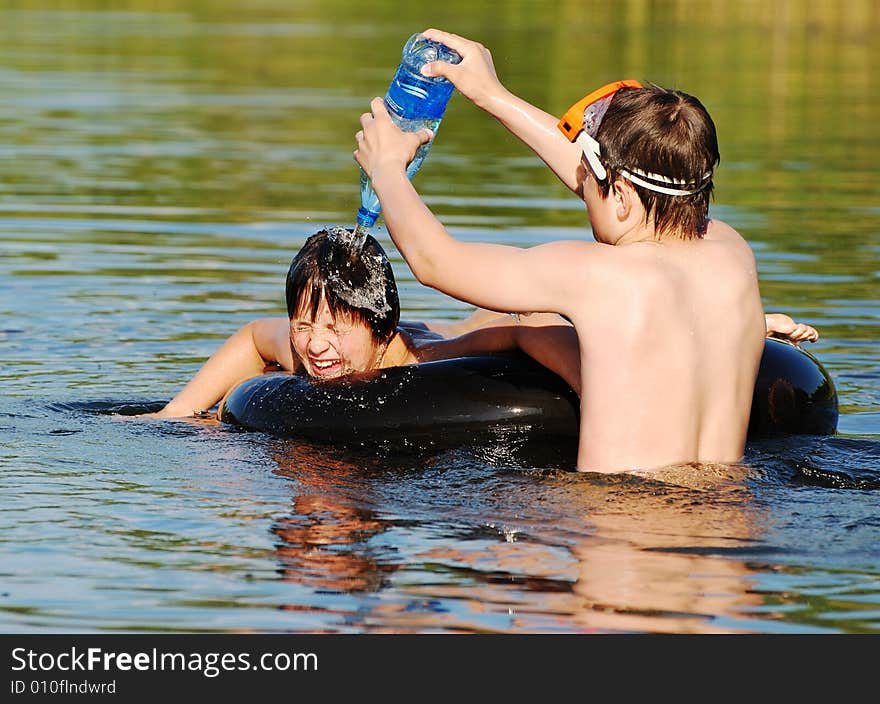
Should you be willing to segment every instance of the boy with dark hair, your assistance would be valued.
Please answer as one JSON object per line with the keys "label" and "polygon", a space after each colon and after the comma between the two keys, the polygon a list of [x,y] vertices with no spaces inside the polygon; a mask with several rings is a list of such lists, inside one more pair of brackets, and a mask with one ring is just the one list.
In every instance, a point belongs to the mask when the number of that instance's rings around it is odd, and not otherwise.
{"label": "boy with dark hair", "polygon": [[507,91],[497,78],[490,53],[480,44],[435,29],[424,34],[458,51],[463,60],[457,65],[439,62],[425,66],[424,74],[446,76],[466,97],[493,116],[541,157],[563,182],[585,202],[596,242],[560,241],[525,249],[453,239],[418,196],[404,170],[418,146],[432,138],[429,130],[405,134],[393,125],[380,98],[362,118],[355,157],[370,177],[380,200],[389,234],[420,282],[460,299],[494,311],[557,313],[572,323],[551,326],[542,345],[531,329],[525,351],[567,379],[582,394],[578,469],[597,472],[650,471],[669,465],[694,462],[738,462],[743,454],[754,385],[767,331],[753,253],[743,238],[728,225],[707,217],[713,170],[719,158],[714,125],[703,105],[687,94],[629,81],[607,86],[577,102],[560,121]]}
{"label": "boy with dark hair", "polygon": [[311,235],[292,261],[286,279],[287,317],[264,317],[249,322],[228,338],[178,394],[159,412],[145,415],[160,418],[190,417],[209,410],[240,382],[269,370],[283,370],[320,379],[335,379],[352,373],[515,348],[509,318],[473,324],[450,340],[433,330],[430,324],[401,322],[398,292],[391,265],[380,243],[369,235],[357,257],[351,257],[350,234],[341,228],[330,228]]}
{"label": "boy with dark hair", "polygon": [[358,256],[352,258],[349,247],[351,233],[341,228],[329,228],[309,237],[292,261],[286,278],[285,295],[288,318],[292,320],[298,316],[317,319],[322,302],[326,304],[333,318],[348,318],[353,322],[367,327],[376,345],[381,346],[391,339],[400,321],[400,300],[391,264],[383,248],[371,235],[367,237]]}
{"label": "boy with dark hair", "polygon": [[[401,359],[410,361],[413,344],[408,334],[398,329],[400,310],[396,285],[390,263],[380,244],[370,236],[364,244],[363,256],[352,262],[351,278],[369,279],[382,285],[382,306],[353,304],[330,282],[337,269],[329,265],[349,251],[344,240],[334,228],[313,233],[294,257],[288,270],[285,294],[288,316],[259,318],[246,324],[225,341],[185,386],[160,412],[148,415],[161,418],[188,417],[209,410],[240,382],[263,373],[267,368],[305,374],[318,378],[334,378],[353,372],[394,365]],[[368,266],[371,270],[369,278],[365,274]]]}

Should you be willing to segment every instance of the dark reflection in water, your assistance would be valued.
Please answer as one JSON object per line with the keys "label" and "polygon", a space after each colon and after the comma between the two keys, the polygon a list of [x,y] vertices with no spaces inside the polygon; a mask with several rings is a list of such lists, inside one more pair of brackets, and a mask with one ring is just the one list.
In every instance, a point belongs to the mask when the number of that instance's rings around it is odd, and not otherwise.
{"label": "dark reflection in water", "polygon": [[[330,590],[340,592],[378,591],[387,585],[386,575],[394,571],[394,565],[383,563],[381,551],[370,547],[371,540],[385,530],[385,525],[367,506],[367,495],[354,495],[354,488],[347,483],[362,473],[364,467],[333,457],[312,446],[294,446],[286,455],[275,455],[278,466],[276,474],[297,483],[291,515],[278,520],[271,529],[280,541],[277,546],[280,571],[284,579],[308,584],[318,591]],[[366,482],[359,482],[361,491],[367,488]]]}

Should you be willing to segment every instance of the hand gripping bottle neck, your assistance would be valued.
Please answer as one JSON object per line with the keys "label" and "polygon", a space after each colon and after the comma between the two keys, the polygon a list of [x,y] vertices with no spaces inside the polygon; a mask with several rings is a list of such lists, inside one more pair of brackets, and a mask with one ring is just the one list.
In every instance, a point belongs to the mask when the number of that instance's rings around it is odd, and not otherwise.
{"label": "hand gripping bottle neck", "polygon": [[[403,49],[401,62],[385,96],[385,103],[392,121],[403,131],[413,132],[426,127],[436,132],[455,87],[446,78],[423,76],[420,71],[423,65],[436,61],[460,62],[462,57],[458,53],[442,44],[428,39],[419,33],[410,37]],[[361,168],[361,204],[357,216],[357,230],[363,239],[367,229],[373,226],[381,211],[379,201],[365,172]],[[407,176],[410,180],[420,167],[434,139],[419,147],[414,158],[407,168]]]}

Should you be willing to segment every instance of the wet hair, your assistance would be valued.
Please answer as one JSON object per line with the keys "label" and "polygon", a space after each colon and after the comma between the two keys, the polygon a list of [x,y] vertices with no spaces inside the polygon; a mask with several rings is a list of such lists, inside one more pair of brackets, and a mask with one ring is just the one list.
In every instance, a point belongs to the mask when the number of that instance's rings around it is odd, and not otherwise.
{"label": "wet hair", "polygon": [[[321,230],[310,237],[292,260],[286,279],[286,300],[288,315],[291,319],[298,314],[307,314],[315,319],[322,301],[326,302],[334,317],[339,317],[367,325],[375,342],[380,344],[390,339],[397,330],[400,314],[398,291],[389,259],[378,241],[368,235],[359,254],[352,255],[350,231],[339,228]],[[372,305],[365,299],[365,306],[353,305],[348,294],[354,287],[369,285],[379,288],[379,296],[383,298],[380,305]],[[344,265],[345,285],[339,285],[339,269]],[[340,233],[348,237],[339,237]]]}
{"label": "wet hair", "polygon": [[712,178],[713,169],[720,161],[715,125],[705,107],[695,98],[683,92],[650,84],[642,88],[622,88],[615,94],[596,134],[602,150],[602,160],[609,173],[608,178],[598,184],[602,197],[607,197],[615,178],[626,178],[619,169],[659,174],[686,183],[696,184],[699,190],[691,195],[668,195],[650,190],[630,181],[646,210],[646,220],[653,218],[658,236],[680,232],[682,237],[689,239],[703,237],[708,223],[708,209],[714,186]]}

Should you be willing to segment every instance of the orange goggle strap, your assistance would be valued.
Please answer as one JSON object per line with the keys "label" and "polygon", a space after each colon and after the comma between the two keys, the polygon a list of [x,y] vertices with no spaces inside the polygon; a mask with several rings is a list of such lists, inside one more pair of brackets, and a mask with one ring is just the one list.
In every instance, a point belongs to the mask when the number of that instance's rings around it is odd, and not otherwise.
{"label": "orange goggle strap", "polygon": [[622,80],[607,84],[590,93],[569,108],[564,114],[558,123],[558,128],[563,132],[570,142],[574,142],[584,127],[584,113],[591,104],[614,95],[618,90],[624,87],[637,88],[643,88],[642,84],[634,80]]}

